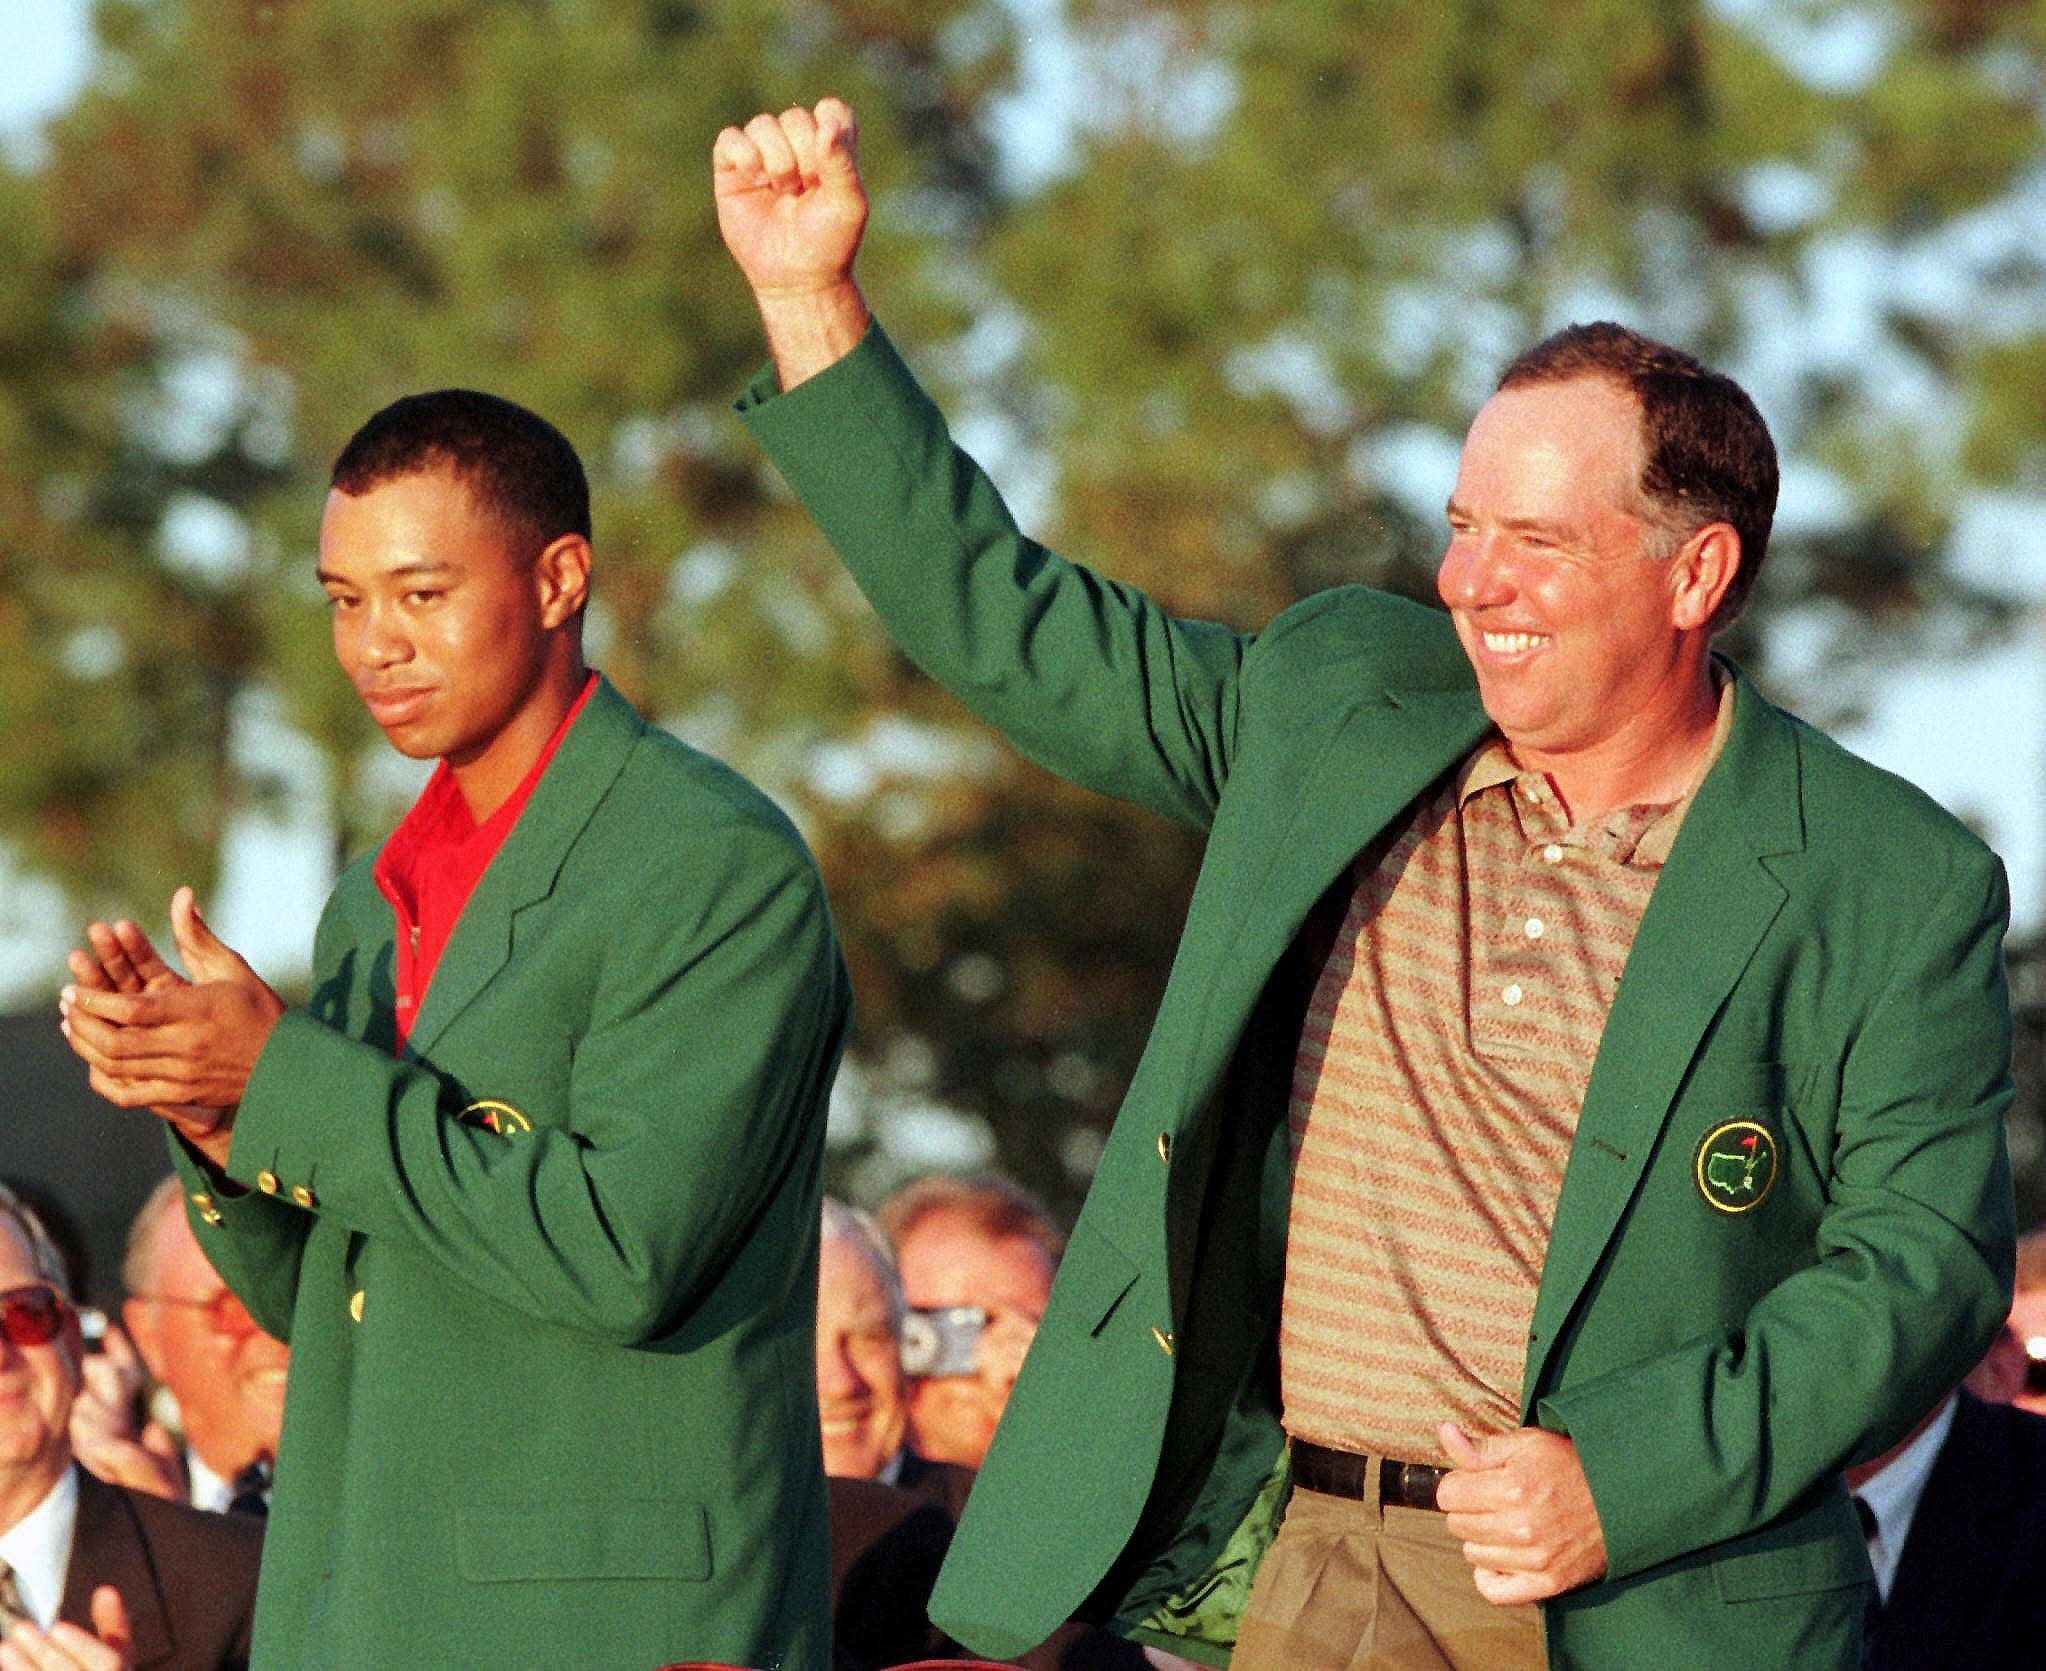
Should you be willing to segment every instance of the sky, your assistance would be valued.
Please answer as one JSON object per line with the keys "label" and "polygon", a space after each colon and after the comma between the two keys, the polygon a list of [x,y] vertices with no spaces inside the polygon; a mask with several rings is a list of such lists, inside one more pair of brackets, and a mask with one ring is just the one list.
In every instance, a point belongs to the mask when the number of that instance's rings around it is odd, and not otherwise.
{"label": "sky", "polygon": [[5,63],[0,65],[0,142],[13,150],[29,140],[40,119],[62,108],[76,94],[87,72],[89,57],[87,18],[90,0],[0,0],[0,41],[6,42]]}
{"label": "sky", "polygon": [[[1832,676],[1852,686],[1826,695],[1847,698],[1866,718],[1837,732],[1847,746],[1916,783],[1984,833],[2011,871],[2014,923],[2021,934],[2046,929],[2046,539],[2046,508],[2033,501],[1984,499],[1963,514],[1951,555],[1960,574],[2026,610],[2025,626],[2007,642],[1909,662],[1874,661]],[[223,858],[221,887],[209,913],[217,928],[261,969],[283,979],[304,969],[317,913],[331,879],[329,842],[316,817],[243,819],[231,832]],[[0,75],[0,148],[19,162],[34,160],[38,125],[76,95],[89,69],[88,0],[0,0],[0,39],[8,46]],[[1084,101],[1063,71],[1057,0],[1009,0],[1022,35],[1021,85],[1004,123],[1030,136],[1011,163],[1024,175],[1045,169]],[[0,1003],[49,988],[68,935],[50,891],[11,871],[0,853]],[[243,716],[238,745],[298,784],[300,805],[323,799],[317,763],[255,699]],[[1837,622],[1794,620],[1781,623],[1771,644],[1773,663],[1792,677]],[[1415,503],[1440,505],[1455,474],[1452,457],[1416,460],[1409,484]],[[1787,526],[1800,514],[1800,495],[1823,499],[1823,483],[1804,483],[1787,477],[1781,517]],[[1827,311],[1836,321],[1850,312],[1854,291],[1875,281],[1869,273],[1844,272],[1837,278],[1842,305]],[[1869,41],[1820,44],[1819,56],[1850,71]],[[1748,0],[1721,0],[1731,10],[1747,9]]]}

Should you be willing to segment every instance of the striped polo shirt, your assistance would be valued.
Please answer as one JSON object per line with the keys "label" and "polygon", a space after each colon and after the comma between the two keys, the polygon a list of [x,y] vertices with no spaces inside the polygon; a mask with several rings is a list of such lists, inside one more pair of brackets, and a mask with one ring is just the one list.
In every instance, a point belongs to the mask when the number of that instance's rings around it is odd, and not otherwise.
{"label": "striped polo shirt", "polygon": [[[1342,926],[1313,991],[1296,1060],[1288,1117],[1294,1168],[1280,1338],[1285,1427],[1297,1438],[1412,1460],[1441,1460],[1436,1424],[1451,1419],[1478,1433],[1517,1427],[1526,1342],[1554,1210],[1605,1019],[1637,929],[1689,802],[1628,806],[1573,826],[1545,775],[1517,770],[1502,740],[1490,739],[1418,803],[1409,819],[1353,862],[1354,885]],[[1731,682],[1722,690],[1708,767],[1731,725]]]}

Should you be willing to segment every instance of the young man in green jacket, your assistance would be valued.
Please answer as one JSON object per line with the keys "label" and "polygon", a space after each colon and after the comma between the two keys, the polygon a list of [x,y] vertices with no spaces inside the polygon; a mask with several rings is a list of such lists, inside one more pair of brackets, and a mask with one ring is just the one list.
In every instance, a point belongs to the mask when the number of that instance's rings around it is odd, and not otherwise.
{"label": "young man in green jacket", "polygon": [[340,665],[395,748],[441,765],[397,832],[343,876],[320,923],[310,1005],[290,1010],[207,929],[185,889],[171,914],[191,985],[171,974],[133,924],[94,925],[63,1001],[68,1034],[104,1096],[166,1117],[195,1232],[216,1268],[293,1357],[256,1623],[255,1662],[265,1667],[573,1665],[633,1671],[687,1658],[812,1671],[827,1666],[825,1502],[814,1391],[813,1319],[824,1106],[848,1019],[848,985],[814,863],[785,817],[738,775],[645,723],[582,658],[581,627],[592,565],[586,484],[569,443],[532,413],[484,394],[448,391],[402,400],[370,420],[340,456],[322,524],[319,561]]}
{"label": "young man in green jacket", "polygon": [[1036,1339],[932,1600],[935,1620],[982,1652],[1012,1653],[1086,1605],[1140,1639],[1240,1671],[1362,1666],[1852,1667],[1870,1568],[1839,1470],[1884,1448],[1977,1358],[2002,1318],[2010,1278],[2009,1017],[2000,956],[2007,897],[1995,857],[1932,803],[1769,705],[1709,644],[1752,587],[1775,506],[1774,446],[1745,394],[1689,357],[1614,326],[1574,327],[1516,361],[1472,425],[1449,506],[1439,614],[1356,587],[1311,597],[1253,636],[1182,619],[1026,539],[872,322],[851,273],[866,210],[846,107],[832,100],[725,130],[713,151],[720,226],[759,303],[775,364],[740,407],[909,654],[1043,765],[1207,831],[1208,847],[1171,978]]}

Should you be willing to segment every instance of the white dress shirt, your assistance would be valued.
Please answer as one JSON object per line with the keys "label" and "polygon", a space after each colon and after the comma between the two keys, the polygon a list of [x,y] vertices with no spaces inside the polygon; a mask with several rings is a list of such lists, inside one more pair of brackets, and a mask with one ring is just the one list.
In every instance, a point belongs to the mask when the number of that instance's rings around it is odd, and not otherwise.
{"label": "white dress shirt", "polygon": [[57,1620],[66,1581],[76,1518],[78,1489],[74,1471],[67,1467],[54,1487],[27,1516],[0,1536],[0,1555],[14,1571],[18,1593],[25,1609],[39,1627],[47,1632]]}
{"label": "white dress shirt", "polygon": [[1887,1604],[1898,1564],[1915,1512],[1936,1459],[1953,1424],[1958,1395],[1950,1394],[1926,1428],[1855,1493],[1866,1502],[1876,1520],[1876,1534],[1867,1541],[1881,1599]]}
{"label": "white dress shirt", "polygon": [[212,1512],[225,1512],[234,1495],[232,1483],[218,1475],[205,1464],[194,1451],[187,1448],[185,1458],[190,1484],[189,1500],[192,1506]]}

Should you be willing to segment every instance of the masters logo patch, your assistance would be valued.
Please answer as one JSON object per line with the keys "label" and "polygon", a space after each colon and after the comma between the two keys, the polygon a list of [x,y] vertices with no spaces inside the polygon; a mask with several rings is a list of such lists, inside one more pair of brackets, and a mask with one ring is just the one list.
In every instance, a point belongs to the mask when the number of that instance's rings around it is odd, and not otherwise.
{"label": "masters logo patch", "polygon": [[1695,1161],[1695,1181],[1708,1206],[1726,1214],[1742,1214],[1762,1204],[1774,1183],[1778,1167],[1777,1143],[1767,1126],[1745,1119],[1725,1122],[1710,1130],[1699,1145]]}

